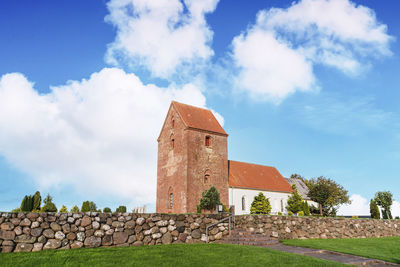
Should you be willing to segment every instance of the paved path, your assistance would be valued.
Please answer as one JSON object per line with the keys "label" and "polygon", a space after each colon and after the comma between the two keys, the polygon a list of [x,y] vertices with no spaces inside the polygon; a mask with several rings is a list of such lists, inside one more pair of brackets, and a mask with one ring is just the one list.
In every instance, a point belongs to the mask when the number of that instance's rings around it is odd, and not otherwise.
{"label": "paved path", "polygon": [[346,254],[330,251],[318,249],[306,248],[302,247],[288,246],[281,244],[273,244],[275,245],[264,246],[266,247],[277,250],[291,253],[309,256],[338,262],[346,264],[350,264],[360,266],[382,267],[395,266],[400,266],[396,264],[382,261],[380,260],[367,258]]}

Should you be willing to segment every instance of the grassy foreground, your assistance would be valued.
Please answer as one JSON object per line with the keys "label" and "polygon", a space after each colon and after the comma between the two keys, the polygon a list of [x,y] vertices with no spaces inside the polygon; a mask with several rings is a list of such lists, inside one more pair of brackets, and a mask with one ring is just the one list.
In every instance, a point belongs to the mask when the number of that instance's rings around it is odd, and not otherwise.
{"label": "grassy foreground", "polygon": [[272,250],[266,248],[235,245],[213,244],[195,244],[191,245],[179,244],[174,245],[145,246],[139,247],[121,247],[89,249],[59,250],[45,251],[26,253],[16,253],[0,254],[0,265],[3,266],[345,266],[338,263],[318,259],[305,256],[296,255]]}
{"label": "grassy foreground", "polygon": [[387,261],[395,263],[400,263],[400,237],[386,237],[382,238],[376,238],[354,239],[319,239],[297,240],[284,240],[283,243],[287,245],[298,246],[320,249],[324,249],[339,252]]}

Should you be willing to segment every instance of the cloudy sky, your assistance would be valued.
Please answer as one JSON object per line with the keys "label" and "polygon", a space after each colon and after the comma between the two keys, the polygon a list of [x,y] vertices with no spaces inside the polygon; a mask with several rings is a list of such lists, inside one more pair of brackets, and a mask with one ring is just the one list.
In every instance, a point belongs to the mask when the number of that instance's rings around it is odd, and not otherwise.
{"label": "cloudy sky", "polygon": [[340,209],[341,214],[369,214],[368,202],[376,191],[390,190],[395,196],[394,215],[400,215],[400,74],[400,22],[397,14],[400,7],[398,1],[350,0],[251,0],[191,0],[31,1],[3,0],[0,6],[0,210],[9,210],[18,207],[23,196],[39,190],[44,194],[50,193],[58,206],[65,204],[68,208],[85,200],[93,200],[102,208],[107,206],[113,209],[122,204],[132,208],[146,204],[151,212],[155,207],[157,138],[171,99],[213,110],[229,135],[229,159],[275,166],[286,177],[295,172],[307,178],[322,176],[330,177],[349,190],[353,204]]}

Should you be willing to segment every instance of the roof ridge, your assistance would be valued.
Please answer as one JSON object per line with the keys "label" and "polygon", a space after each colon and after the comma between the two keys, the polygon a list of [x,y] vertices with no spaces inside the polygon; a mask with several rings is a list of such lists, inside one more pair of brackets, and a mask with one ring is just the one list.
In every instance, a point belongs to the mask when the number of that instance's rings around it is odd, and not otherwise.
{"label": "roof ridge", "polygon": [[243,163],[245,164],[258,166],[267,167],[278,169],[274,166],[264,165],[255,163],[243,162],[244,161],[229,160],[230,161],[239,163]]}

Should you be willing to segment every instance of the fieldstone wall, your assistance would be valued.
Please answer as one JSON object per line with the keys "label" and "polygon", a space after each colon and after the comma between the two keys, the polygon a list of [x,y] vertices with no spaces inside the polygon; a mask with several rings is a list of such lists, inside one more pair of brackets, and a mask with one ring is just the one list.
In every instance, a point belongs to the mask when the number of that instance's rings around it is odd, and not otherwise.
{"label": "fieldstone wall", "polygon": [[282,216],[245,215],[247,216],[236,216],[235,219],[237,228],[245,229],[249,232],[262,234],[268,237],[282,239],[286,239],[333,238],[361,238],[393,236],[400,236],[400,220],[384,220],[362,219],[332,218],[304,217]]}
{"label": "fieldstone wall", "polygon": [[[205,233],[207,225],[215,223],[225,216],[214,214],[182,214],[176,215],[156,214],[105,213],[89,212],[91,213],[0,213],[0,246],[1,252],[26,252],[50,249],[69,249],[85,247],[116,246],[133,246],[178,243],[200,243],[206,241]],[[217,240],[228,234],[228,223],[220,223],[211,229],[209,236],[210,241]]]}

